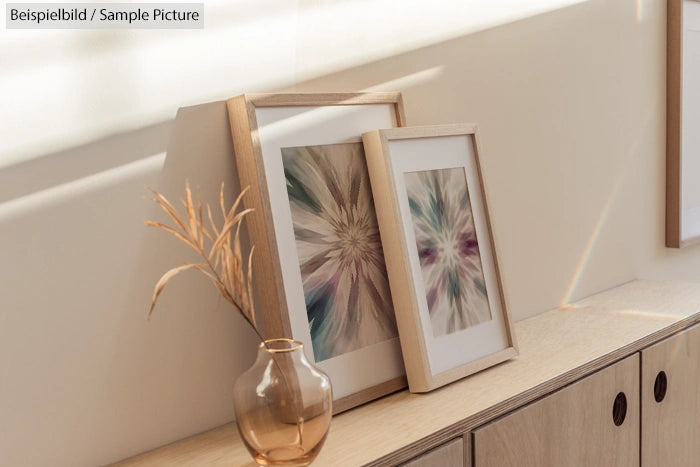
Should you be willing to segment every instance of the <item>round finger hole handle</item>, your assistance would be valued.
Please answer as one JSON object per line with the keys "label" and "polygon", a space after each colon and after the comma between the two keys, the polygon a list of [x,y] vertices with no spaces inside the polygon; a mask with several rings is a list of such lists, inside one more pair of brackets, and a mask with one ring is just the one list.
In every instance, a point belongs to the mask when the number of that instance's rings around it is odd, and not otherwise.
{"label": "round finger hole handle", "polygon": [[613,421],[616,426],[620,426],[624,421],[626,417],[627,409],[627,399],[624,393],[620,391],[615,398],[612,411]]}
{"label": "round finger hole handle", "polygon": [[666,394],[667,388],[667,376],[664,371],[660,371],[657,375],[654,384],[654,397],[656,402],[659,403],[664,400]]}

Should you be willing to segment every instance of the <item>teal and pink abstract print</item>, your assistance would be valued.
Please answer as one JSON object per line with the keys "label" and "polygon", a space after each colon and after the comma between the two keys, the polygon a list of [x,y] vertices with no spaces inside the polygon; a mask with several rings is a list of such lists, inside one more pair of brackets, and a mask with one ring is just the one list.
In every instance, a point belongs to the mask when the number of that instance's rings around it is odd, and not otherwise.
{"label": "teal and pink abstract print", "polygon": [[314,356],[317,362],[397,337],[397,331],[385,264],[362,143],[343,144],[282,148],[283,164],[301,274]]}
{"label": "teal and pink abstract print", "polygon": [[490,320],[491,316],[480,255],[464,169],[460,168],[444,169],[405,173],[405,181],[422,275],[433,333],[435,337],[453,333]]}

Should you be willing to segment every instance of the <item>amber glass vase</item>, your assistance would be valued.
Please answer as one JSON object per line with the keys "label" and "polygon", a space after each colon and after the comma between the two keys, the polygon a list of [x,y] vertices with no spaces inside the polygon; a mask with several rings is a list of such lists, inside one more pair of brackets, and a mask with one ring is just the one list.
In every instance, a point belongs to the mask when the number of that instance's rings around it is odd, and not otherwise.
{"label": "amber glass vase", "polygon": [[332,414],[332,392],[329,377],[306,360],[302,342],[288,339],[270,339],[260,344],[256,362],[236,380],[234,391],[234,404],[238,428],[245,445],[258,464],[265,466],[307,466],[315,459],[323,445],[329,428]]}

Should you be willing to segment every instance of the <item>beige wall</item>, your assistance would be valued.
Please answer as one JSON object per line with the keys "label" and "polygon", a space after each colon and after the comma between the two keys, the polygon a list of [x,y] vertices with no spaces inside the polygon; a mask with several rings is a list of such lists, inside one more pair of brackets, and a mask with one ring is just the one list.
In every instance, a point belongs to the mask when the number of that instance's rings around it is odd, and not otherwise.
{"label": "beige wall", "polygon": [[224,104],[189,106],[250,91],[402,90],[409,123],[478,122],[484,149],[484,173],[508,299],[516,321],[636,277],[700,281],[700,247],[672,251],[664,248],[665,2],[656,0],[465,1],[410,2],[393,16],[390,2],[330,1],[207,3],[208,19],[205,31],[2,32],[0,46],[3,150],[0,161],[0,365],[0,451],[7,465],[95,465],[109,462],[231,420],[231,383],[252,360],[254,339],[205,281],[193,276],[172,282],[150,323],[145,319],[152,285],[163,270],[188,258],[177,243],[143,227],[142,220],[158,214],[143,197],[148,184],[176,198],[186,176],[212,200],[222,179],[230,182],[229,199],[237,188]]}

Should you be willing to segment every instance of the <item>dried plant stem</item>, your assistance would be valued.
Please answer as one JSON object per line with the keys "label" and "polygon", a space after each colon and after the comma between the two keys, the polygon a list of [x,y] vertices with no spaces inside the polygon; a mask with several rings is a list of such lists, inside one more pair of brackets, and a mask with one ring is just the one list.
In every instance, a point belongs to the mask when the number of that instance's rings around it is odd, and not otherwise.
{"label": "dried plant stem", "polygon": [[[262,335],[257,326],[254,314],[248,314],[234,299],[228,291],[225,288],[220,290],[225,299],[235,307],[255,332],[262,343],[267,347],[266,339]],[[219,275],[216,269],[209,259],[206,259],[206,267],[201,267],[201,265],[194,265],[195,269],[196,269],[209,277],[215,284],[224,283],[223,279]],[[253,246],[249,255],[248,270],[248,276],[252,278],[252,258],[255,246]],[[247,287],[252,291],[252,280],[249,280]]]}
{"label": "dried plant stem", "polygon": [[160,193],[149,188],[154,195],[153,199],[174,222],[174,226],[146,220],[146,225],[158,228],[169,233],[196,252],[203,260],[198,263],[185,263],[166,272],[155,285],[149,315],[153,313],[157,300],[165,286],[175,275],[190,269],[194,269],[205,275],[217,288],[225,300],[231,304],[246,321],[265,345],[265,339],[257,326],[255,315],[252,276],[252,259],[254,251],[252,246],[247,263],[247,273],[244,274],[240,238],[241,224],[245,217],[252,209],[239,209],[247,189],[242,190],[230,209],[226,210],[224,198],[224,187],[223,182],[218,196],[223,218],[223,225],[218,229],[208,204],[206,208],[209,227],[205,226],[203,214],[204,207],[198,192],[196,205],[188,182],[186,182],[185,197],[182,201],[185,211],[184,216]]}
{"label": "dried plant stem", "polygon": [[[187,263],[169,270],[156,283],[148,316],[153,313],[157,300],[165,286],[176,275],[190,269],[197,270],[208,278],[217,288],[225,300],[231,304],[246,321],[257,335],[264,347],[270,351],[267,341],[257,327],[254,305],[252,270],[253,246],[248,257],[247,270],[244,275],[241,253],[240,232],[242,221],[252,209],[237,211],[248,188],[242,191],[228,211],[225,206],[223,182],[219,194],[219,202],[224,222],[219,229],[213,219],[210,206],[206,205],[207,219],[210,227],[205,226],[203,213],[204,207],[198,193],[196,206],[188,183],[186,181],[185,198],[182,202],[185,209],[184,218],[163,195],[149,188],[154,196],[153,200],[162,208],[175,223],[174,227],[151,221],[146,221],[146,225],[158,228],[169,233],[196,252],[203,261],[198,263]],[[278,356],[274,352],[271,358],[279,370],[287,390],[291,394],[294,390],[283,367],[278,360]],[[300,409],[297,403],[294,408],[296,412],[297,442],[303,444],[303,420]]]}

